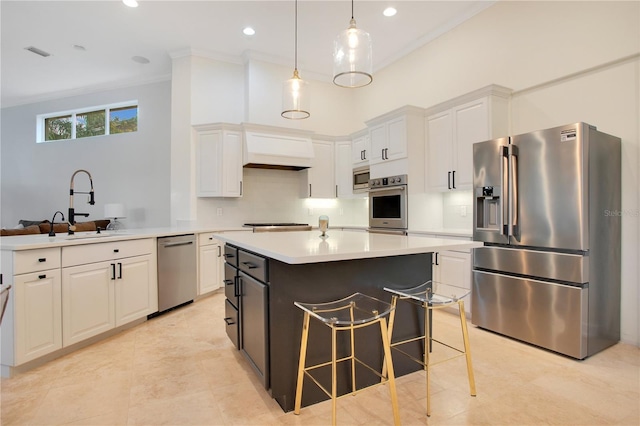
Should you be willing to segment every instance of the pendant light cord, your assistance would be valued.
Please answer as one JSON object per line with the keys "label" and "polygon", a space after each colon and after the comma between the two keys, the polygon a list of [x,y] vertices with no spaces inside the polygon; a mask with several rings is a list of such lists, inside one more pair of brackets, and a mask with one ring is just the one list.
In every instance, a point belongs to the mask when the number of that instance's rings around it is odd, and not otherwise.
{"label": "pendant light cord", "polygon": [[298,2],[299,1],[295,0],[295,30],[294,41],[295,45],[294,60],[294,68],[297,72],[297,48],[298,43],[297,39],[298,15]]}
{"label": "pendant light cord", "polygon": [[354,17],[354,0],[352,0],[352,14],[351,18],[353,21]]}

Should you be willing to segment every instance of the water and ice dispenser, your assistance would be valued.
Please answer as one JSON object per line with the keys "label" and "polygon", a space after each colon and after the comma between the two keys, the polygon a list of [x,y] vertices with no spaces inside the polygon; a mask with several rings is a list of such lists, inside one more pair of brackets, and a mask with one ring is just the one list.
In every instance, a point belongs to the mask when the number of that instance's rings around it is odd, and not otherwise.
{"label": "water and ice dispenser", "polygon": [[503,222],[502,213],[501,187],[497,186],[484,186],[475,188],[475,208],[476,210],[474,227],[479,230],[502,232],[501,227]]}

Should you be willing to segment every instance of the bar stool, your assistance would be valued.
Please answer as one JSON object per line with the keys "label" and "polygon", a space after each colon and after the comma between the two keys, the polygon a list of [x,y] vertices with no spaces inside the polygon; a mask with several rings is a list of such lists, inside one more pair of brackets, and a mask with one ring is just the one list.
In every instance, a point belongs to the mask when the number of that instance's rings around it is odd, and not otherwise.
{"label": "bar stool", "polygon": [[[294,413],[299,415],[302,401],[303,380],[306,375],[326,394],[332,399],[332,425],[336,424],[337,375],[335,370],[338,363],[346,361],[351,362],[351,392],[345,395],[353,395],[357,393],[355,372],[356,362],[366,367],[383,380],[379,383],[386,383],[388,380],[395,426],[400,424],[393,367],[386,318],[394,309],[390,304],[358,292],[343,299],[324,303],[308,303],[294,302],[295,305],[304,311],[302,336],[297,381]],[[385,374],[382,374],[356,357],[355,352],[354,329],[379,324],[384,355]],[[331,329],[331,361],[305,367],[310,321],[311,316]],[[350,335],[350,355],[337,360],[336,336],[338,331],[348,331]],[[312,374],[312,370],[331,365],[331,389],[329,392]]]}
{"label": "bar stool", "polygon": [[[407,356],[414,361],[422,365],[426,372],[427,408],[427,416],[431,415],[430,392],[430,372],[432,366],[465,355],[471,396],[476,396],[476,392],[464,306],[463,298],[471,291],[439,283],[432,285],[432,280],[415,287],[404,289],[383,288],[392,294],[392,310],[389,321],[389,339],[392,340],[393,327],[398,299],[414,303],[419,303],[424,309],[424,335],[406,339],[391,343],[392,348]],[[464,349],[457,348],[433,338],[431,326],[431,311],[451,306],[455,304],[458,305],[459,314],[461,325]],[[430,355],[433,343],[441,344],[457,352],[454,356],[435,362],[431,362]],[[423,359],[418,359],[399,348],[401,345],[417,341],[423,339]]]}

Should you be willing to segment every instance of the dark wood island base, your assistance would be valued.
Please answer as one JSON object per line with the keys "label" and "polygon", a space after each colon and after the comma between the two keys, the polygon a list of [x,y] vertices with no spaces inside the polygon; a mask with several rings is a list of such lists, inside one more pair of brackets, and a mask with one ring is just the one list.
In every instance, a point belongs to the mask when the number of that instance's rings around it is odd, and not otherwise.
{"label": "dark wood island base", "polygon": [[[431,253],[416,254],[303,264],[290,264],[269,258],[269,281],[268,290],[270,387],[272,396],[286,412],[294,410],[296,379],[302,330],[303,312],[294,305],[294,301],[317,303],[337,300],[358,292],[389,302],[392,296],[382,288],[407,288],[431,280]],[[382,349],[379,329],[373,327],[356,330],[355,345],[356,356],[371,366],[382,368]],[[310,328],[307,358],[307,364],[316,364],[331,360],[330,329],[312,318]],[[394,329],[394,339],[404,339],[422,334],[424,323],[423,310],[416,305],[415,309],[404,308],[397,312]],[[302,405],[307,406],[329,398],[310,379],[305,378]],[[393,358],[396,377],[421,369],[419,365],[404,356],[396,354]],[[350,363],[340,363],[338,370],[338,395],[350,392]],[[378,383],[380,379],[365,368],[356,368],[357,389]],[[349,341],[348,332],[338,336],[338,358],[348,355]],[[330,389],[331,370],[329,366],[314,374],[326,388]],[[402,348],[418,357],[422,356],[422,345],[417,343],[413,348]]]}

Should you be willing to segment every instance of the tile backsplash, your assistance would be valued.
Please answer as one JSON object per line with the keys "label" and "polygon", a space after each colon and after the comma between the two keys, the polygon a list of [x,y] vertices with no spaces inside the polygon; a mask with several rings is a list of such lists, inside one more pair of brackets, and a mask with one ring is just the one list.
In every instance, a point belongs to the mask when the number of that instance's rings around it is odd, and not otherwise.
{"label": "tile backsplash", "polygon": [[443,228],[468,229],[472,229],[473,219],[473,192],[470,190],[466,191],[455,191],[444,193],[442,201],[443,223]]}

